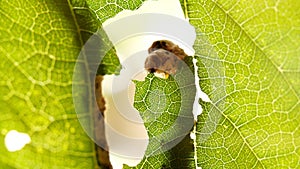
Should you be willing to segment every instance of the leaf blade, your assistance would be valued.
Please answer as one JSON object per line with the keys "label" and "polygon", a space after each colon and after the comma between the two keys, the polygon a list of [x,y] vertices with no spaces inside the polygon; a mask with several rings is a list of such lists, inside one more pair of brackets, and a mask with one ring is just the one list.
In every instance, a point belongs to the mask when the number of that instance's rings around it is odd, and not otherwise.
{"label": "leaf blade", "polygon": [[1,37],[1,56],[3,60],[1,66],[5,71],[1,73],[1,91],[2,95],[0,104],[5,107],[5,114],[1,116],[1,128],[4,131],[1,136],[1,140],[8,131],[14,129],[28,133],[33,141],[19,152],[11,153],[7,151],[3,144],[1,144],[1,150],[5,155],[1,157],[1,164],[8,165],[18,168],[30,168],[38,166],[42,168],[57,167],[71,168],[76,167],[91,167],[95,164],[94,151],[94,146],[83,130],[78,122],[77,117],[73,108],[71,91],[72,79],[72,69],[76,61],[77,56],[83,43],[79,28],[76,24],[75,17],[71,7],[68,1],[52,3],[47,2],[11,1],[1,1]]}
{"label": "leaf blade", "polygon": [[[259,168],[263,168],[277,165],[277,167],[289,166],[294,167],[300,164],[297,161],[298,156],[296,152],[292,152],[299,146],[299,142],[295,141],[298,136],[296,128],[299,126],[299,121],[288,122],[288,115],[292,119],[297,119],[299,110],[299,96],[296,91],[292,89],[296,82],[290,83],[286,76],[278,70],[278,65],[272,60],[277,59],[275,55],[270,55],[272,51],[280,49],[289,59],[296,62],[297,58],[292,55],[288,55],[289,51],[293,52],[298,51],[292,46],[283,50],[277,47],[272,49],[262,42],[268,40],[270,44],[270,36],[259,36],[262,32],[267,34],[267,31],[253,29],[257,24],[260,28],[259,21],[264,21],[264,25],[272,24],[275,21],[267,17],[281,13],[279,11],[268,14],[266,12],[260,12],[265,14],[262,20],[254,19],[247,25],[245,20],[249,19],[248,15],[252,16],[248,9],[265,11],[263,6],[253,4],[260,3],[252,1],[250,5],[239,1],[231,1],[230,4],[220,1],[218,2],[206,1],[203,4],[189,3],[189,10],[190,22],[200,31],[207,35],[209,40],[216,52],[219,58],[214,57],[209,57],[201,53],[201,43],[197,43],[195,46],[197,53],[207,70],[207,76],[203,76],[202,79],[209,80],[220,76],[212,70],[209,69],[211,64],[210,60],[216,58],[216,62],[220,62],[225,69],[219,72],[224,72],[224,77],[226,81],[225,106],[220,108],[217,104],[212,104],[219,110],[208,109],[207,112],[199,117],[197,137],[198,146],[197,153],[199,158],[197,162],[202,168],[207,168],[223,166],[232,167],[247,167],[255,166]],[[219,116],[215,121],[219,123],[214,127],[205,127],[205,120],[212,119],[213,116]],[[212,133],[206,133],[206,128],[217,128]],[[298,18],[290,27],[299,27]],[[211,95],[215,95],[216,90],[205,90]],[[278,29],[280,34],[286,34],[285,29]],[[206,134],[212,136],[206,140],[202,140]],[[279,28],[285,26],[275,22]],[[300,72],[296,70],[294,75],[298,76]],[[213,89],[217,88],[216,84],[212,83]],[[277,4],[277,7],[283,9],[283,6]],[[271,140],[278,140],[277,145]],[[241,6],[249,6],[244,10]],[[291,159],[293,163],[285,163]],[[286,125],[294,126],[287,129]],[[251,160],[245,161],[244,156]],[[290,39],[284,39],[288,44]],[[293,8],[285,4],[288,9]],[[240,147],[240,151],[233,147]],[[244,14],[236,13],[238,10]],[[253,18],[257,17],[253,13]],[[232,41],[237,43],[227,43]],[[288,154],[288,158],[283,156]],[[284,131],[285,134],[279,134]],[[212,101],[219,104],[220,102]],[[298,40],[296,44],[300,44]],[[291,67],[295,67],[292,63]],[[216,155],[220,153],[224,155]]]}

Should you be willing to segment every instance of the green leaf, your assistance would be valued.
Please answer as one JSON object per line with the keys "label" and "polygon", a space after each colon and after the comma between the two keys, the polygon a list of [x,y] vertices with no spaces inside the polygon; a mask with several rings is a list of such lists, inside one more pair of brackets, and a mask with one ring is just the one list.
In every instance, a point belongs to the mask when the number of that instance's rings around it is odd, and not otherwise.
{"label": "green leaf", "polygon": [[101,61],[100,65],[99,66],[97,72],[98,75],[105,75],[114,74],[118,75],[122,67],[118,58],[116,52],[115,48],[111,48],[105,55]]}
{"label": "green leaf", "polygon": [[[113,17],[118,13],[125,9],[128,10],[134,10],[138,8],[142,3],[144,0],[119,1],[104,1],[86,0],[89,5],[90,10],[95,14],[98,20],[101,24],[106,20]],[[100,64],[98,69],[97,74],[101,75],[114,74],[119,74],[120,71],[122,67],[118,58],[116,54],[116,52],[115,48],[111,48],[103,58],[101,64]]]}
{"label": "green leaf", "polygon": [[[145,159],[139,166],[148,166],[152,168],[188,167],[193,168],[197,165],[203,168],[248,168],[252,167],[263,168],[299,168],[300,144],[299,116],[300,74],[299,57],[300,33],[299,4],[296,0],[280,1],[228,1],[194,0],[181,3],[198,33],[195,47],[202,90],[209,94],[213,104],[201,103],[205,110],[198,120],[195,145],[196,149],[191,146],[191,141],[188,136],[176,147],[162,154]],[[83,1],[13,1],[0,0],[0,55],[1,59],[0,86],[1,95],[0,100],[1,111],[0,120],[0,168],[95,168],[96,164],[94,143],[86,136],[77,119],[72,100],[72,75],[76,59],[84,43],[101,25],[107,19],[124,9],[136,9],[143,1],[95,1],[91,0]],[[4,146],[4,135],[12,129],[28,133],[33,141],[20,151],[11,153]],[[115,72],[116,61],[111,54],[105,62],[110,72]],[[168,82],[162,81],[163,86],[168,86]],[[194,150],[197,154],[194,162]],[[180,160],[184,166],[178,165]]]}
{"label": "green leaf", "polygon": [[102,23],[106,20],[113,17],[117,14],[123,10],[134,10],[138,8],[142,3],[145,0],[136,0],[124,1],[106,0],[107,1],[102,0],[98,1],[90,0],[86,0],[86,1],[89,5],[90,9],[95,13],[100,23]]}
{"label": "green leaf", "polygon": [[193,149],[194,149],[192,141],[189,136],[186,136],[182,141],[173,148],[170,150],[150,157],[146,157],[135,167],[130,167],[126,165],[124,165],[124,169],[134,168],[138,169],[139,168],[157,168],[161,169],[170,168],[195,168],[194,157]]}
{"label": "green leaf", "polygon": [[[72,74],[76,59],[84,42],[97,28],[94,24],[90,24],[83,28],[83,23],[93,23],[88,16],[89,12],[85,10],[76,11],[75,8],[85,4],[71,4],[67,1],[0,1],[0,54],[1,58],[0,87],[1,92],[0,103],[1,108],[0,125],[1,132],[0,139],[0,149],[1,153],[0,162],[0,168],[9,166],[14,168],[92,168],[96,163],[95,159],[94,144],[81,128],[74,110],[72,100]],[[15,152],[8,152],[4,145],[4,136],[11,130],[16,130],[30,134],[31,139],[31,143],[25,146],[22,150]],[[83,14],[86,17],[78,17]]]}
{"label": "green leaf", "polygon": [[[212,105],[202,104],[207,111],[198,118],[196,147],[197,165],[203,168],[218,168],[222,167],[229,168],[299,168],[300,143],[299,84],[300,71],[299,52],[300,39],[299,38],[300,18],[298,17],[300,4],[296,1],[281,1],[276,3],[272,1],[216,1],[205,0],[200,3],[195,1],[188,1],[188,14],[190,21],[196,28],[198,37],[194,47],[197,59],[203,63],[199,72],[201,80],[200,84],[203,90],[209,94],[212,101]],[[206,37],[199,35],[203,33]]]}
{"label": "green leaf", "polygon": [[[187,57],[186,62],[181,62],[176,74],[174,76],[170,76],[166,79],[158,78],[151,73],[146,77],[145,81],[135,81],[136,88],[134,106],[140,113],[149,136],[149,143],[143,160],[136,168],[175,168],[180,166],[184,167],[189,166],[194,166],[193,163],[188,163],[185,159],[193,160],[193,146],[192,141],[189,137],[189,133],[193,126],[194,122],[194,118],[192,112],[196,91],[193,72],[189,65],[192,65],[191,58],[193,57]],[[125,168],[129,168],[127,165]]]}
{"label": "green leaf", "polygon": [[[183,152],[177,156],[188,166],[192,167],[213,168],[299,168],[300,164],[300,134],[299,93],[300,66],[299,53],[300,40],[299,36],[300,32],[299,3],[294,0],[281,2],[265,1],[216,1],[206,0],[194,1],[182,1],[182,6],[192,25],[196,28],[197,38],[194,47],[196,52],[195,57],[198,61],[198,73],[202,90],[209,94],[212,103],[199,102],[205,110],[199,117],[195,128],[196,138],[194,142],[195,149],[191,149],[187,152]],[[175,148],[160,155],[145,158],[136,168],[142,168],[146,166],[150,168],[171,168],[175,158],[171,152],[180,148],[176,146]],[[135,104],[143,116],[144,109],[149,103],[145,102],[142,107],[139,102],[142,98],[155,105],[159,106],[157,98],[145,97],[139,97],[140,93],[136,93]],[[139,92],[153,93],[156,89],[147,88],[149,81],[147,80],[136,87]],[[162,130],[167,126],[152,125],[145,125],[149,133]],[[190,160],[191,154],[195,155],[194,160]],[[182,142],[180,146],[189,144]],[[150,114],[148,118],[154,115]]]}
{"label": "green leaf", "polygon": [[[90,8],[91,4],[87,4],[85,0],[71,1],[48,1],[0,0],[0,53],[1,61],[0,66],[1,70],[0,75],[0,90],[1,94],[0,99],[1,112],[0,119],[0,168],[97,168],[97,162],[94,142],[88,137],[78,121],[74,108],[72,96],[72,79],[75,63],[81,49],[84,44],[97,29],[101,27],[101,23],[107,19],[95,14]],[[29,134],[31,138],[31,143],[25,146],[22,150],[15,152],[8,152],[4,144],[4,136],[11,130],[15,130]],[[96,14],[111,14],[105,16],[113,16],[118,11],[111,11],[104,9],[98,9]],[[91,121],[91,114],[79,114],[83,120]],[[99,4],[107,6],[108,2],[99,0]],[[109,6],[119,6],[117,3]],[[123,5],[130,4],[121,2]],[[92,84],[83,84],[85,85],[92,86]],[[124,9],[128,8],[124,5]]]}

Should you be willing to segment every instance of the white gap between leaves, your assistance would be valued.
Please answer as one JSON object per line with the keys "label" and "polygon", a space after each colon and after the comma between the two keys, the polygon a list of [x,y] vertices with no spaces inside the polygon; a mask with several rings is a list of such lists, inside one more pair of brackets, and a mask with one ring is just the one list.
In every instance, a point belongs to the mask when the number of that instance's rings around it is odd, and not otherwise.
{"label": "white gap between leaves", "polygon": [[[111,37],[115,36],[116,32],[106,28],[106,26],[123,18],[145,13],[163,14],[176,17],[182,20],[185,20],[184,14],[179,1],[169,0],[160,0],[152,1],[145,1],[139,9],[134,11],[126,10],[122,11],[112,18],[103,23],[103,27],[108,36],[113,43],[121,63],[123,67],[119,76],[109,75],[104,76],[104,80],[102,82],[103,95],[106,100],[105,129],[109,150],[110,160],[114,169],[122,168],[124,163],[130,166],[135,166],[143,159],[148,143],[148,135],[138,111],[133,106],[135,86],[132,80],[144,80],[147,73],[144,69],[144,64],[145,60],[148,55],[147,50],[154,41],[163,39],[170,40],[183,49],[188,55],[193,56],[195,52],[192,47],[194,42],[194,40],[190,43],[183,44],[175,39],[170,38],[170,36],[158,35],[160,34],[152,35],[148,34],[130,37],[127,39],[121,41],[117,41]],[[202,111],[202,109],[198,102],[199,98],[203,99],[205,101],[210,101],[207,95],[201,91],[199,84],[199,78],[197,72],[196,59],[194,58],[193,63],[195,67],[195,83],[197,91],[193,108],[193,112],[195,120]],[[123,27],[118,28],[118,31],[127,31],[131,25],[124,25]],[[182,25],[166,25],[175,29],[179,29]],[[129,59],[139,51],[145,51],[139,53],[139,56],[133,59]],[[196,36],[196,32],[186,32],[194,34],[191,36]],[[188,19],[185,24],[189,24]],[[157,25],[153,24],[154,28]],[[142,25],[144,23],[138,23]]]}

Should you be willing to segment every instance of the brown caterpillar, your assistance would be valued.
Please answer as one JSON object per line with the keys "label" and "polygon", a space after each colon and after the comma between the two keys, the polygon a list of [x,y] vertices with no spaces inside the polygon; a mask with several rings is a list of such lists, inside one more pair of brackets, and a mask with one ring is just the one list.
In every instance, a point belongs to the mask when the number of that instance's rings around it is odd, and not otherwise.
{"label": "brown caterpillar", "polygon": [[155,41],[148,50],[148,53],[150,53],[158,49],[164,49],[168,51],[173,53],[174,54],[182,60],[188,55],[183,51],[185,50],[181,49],[178,45],[176,45],[172,42],[168,40],[158,40],[160,41]]}
{"label": "brown caterpillar", "polygon": [[158,40],[160,41],[155,41],[148,50],[149,55],[146,59],[145,64],[144,66],[147,71],[151,73],[166,73],[165,77],[168,78],[168,74],[173,75],[175,74],[178,67],[179,62],[184,59],[187,55],[178,45],[176,45],[170,41],[166,40]]}

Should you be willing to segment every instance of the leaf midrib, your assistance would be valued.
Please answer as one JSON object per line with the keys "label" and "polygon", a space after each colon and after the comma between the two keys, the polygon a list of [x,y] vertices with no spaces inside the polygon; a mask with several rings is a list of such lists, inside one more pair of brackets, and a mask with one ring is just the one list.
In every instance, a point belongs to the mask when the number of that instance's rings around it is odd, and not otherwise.
{"label": "leaf midrib", "polygon": [[[85,46],[84,45],[83,38],[81,34],[81,30],[75,15],[72,4],[71,4],[70,0],[67,0],[69,8],[70,11],[73,18],[73,21],[77,30],[77,32],[80,42],[81,47]],[[94,141],[90,141],[90,144],[91,142],[93,149],[92,147],[93,151],[92,153],[93,155],[94,165],[99,167],[98,164],[98,159],[96,158],[97,156],[96,157],[97,152],[96,151],[96,147],[95,143],[92,142]],[[92,88],[93,86],[94,88],[94,84],[92,85],[87,85],[89,93],[93,91]],[[87,72],[88,72],[88,64],[85,60],[84,64]],[[91,80],[89,76],[86,76],[87,81],[90,81],[91,83]],[[92,107],[92,103],[93,102],[89,101],[89,107]],[[89,117],[91,117],[91,121],[93,121],[92,116]],[[92,122],[91,127],[92,129],[93,124]],[[92,95],[90,94],[89,94],[90,96]]]}
{"label": "leaf midrib", "polygon": [[[230,12],[226,12],[217,2],[213,1],[212,1],[217,7],[223,11],[223,13],[229,17],[235,24],[239,26],[242,32],[244,32],[244,33],[248,39],[252,40],[251,41],[255,46],[263,55],[275,68],[279,73],[284,80],[292,90],[293,91],[293,95],[294,93],[299,101],[300,99],[300,97],[297,95],[296,90],[289,82],[286,78],[281,70],[276,66],[275,62],[274,62],[268,57],[267,56],[264,51],[260,46],[254,39],[254,37],[250,37],[252,36],[244,29],[243,29],[242,25],[236,22],[230,14]],[[251,19],[247,20],[250,21],[250,20]]]}

